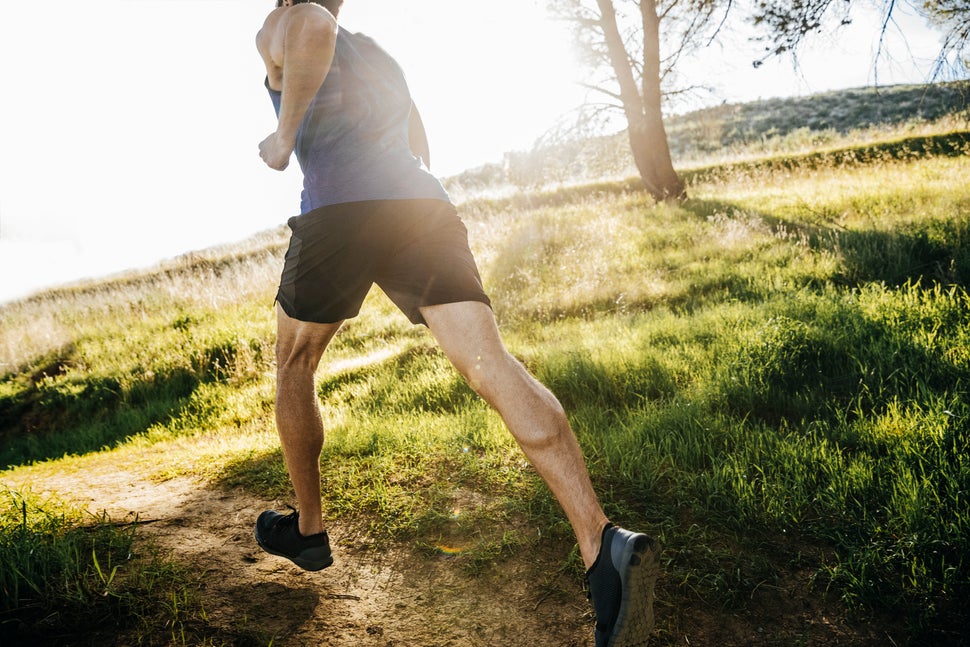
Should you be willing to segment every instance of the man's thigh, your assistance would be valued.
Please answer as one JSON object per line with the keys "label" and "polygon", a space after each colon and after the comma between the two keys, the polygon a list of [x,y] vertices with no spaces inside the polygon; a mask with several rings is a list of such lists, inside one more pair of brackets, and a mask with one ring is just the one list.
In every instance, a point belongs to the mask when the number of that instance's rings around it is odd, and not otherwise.
{"label": "man's thigh", "polygon": [[475,369],[476,365],[488,365],[504,359],[507,354],[490,305],[477,301],[460,302],[421,307],[420,311],[432,333],[451,362],[464,373]]}

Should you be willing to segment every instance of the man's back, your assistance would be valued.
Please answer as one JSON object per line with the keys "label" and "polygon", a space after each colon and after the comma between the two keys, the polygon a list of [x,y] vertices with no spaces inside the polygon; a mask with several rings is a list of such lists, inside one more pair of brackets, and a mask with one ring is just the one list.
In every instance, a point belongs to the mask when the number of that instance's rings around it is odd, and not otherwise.
{"label": "man's back", "polygon": [[[408,130],[413,121],[411,97],[403,72],[395,60],[368,37],[338,28],[331,14],[319,7],[303,4],[279,9],[268,16],[257,38],[257,45],[266,63],[266,84],[281,123],[286,120],[287,102],[286,78],[296,74],[311,76],[316,68],[326,68],[321,83],[312,95],[307,96],[297,131],[294,122],[293,143],[304,177],[301,213],[329,205],[370,200],[408,199],[449,199],[441,184],[431,175],[412,151]],[[325,49],[316,49],[324,40],[329,44]]]}
{"label": "man's back", "polygon": [[[396,62],[369,37],[340,30],[337,35],[334,57],[325,81],[309,106],[297,137],[296,153],[305,177],[302,213],[331,204],[380,199],[449,199],[438,181],[430,175],[410,149],[408,135],[411,98],[403,72]],[[275,108],[279,111],[280,93],[270,89]]]}

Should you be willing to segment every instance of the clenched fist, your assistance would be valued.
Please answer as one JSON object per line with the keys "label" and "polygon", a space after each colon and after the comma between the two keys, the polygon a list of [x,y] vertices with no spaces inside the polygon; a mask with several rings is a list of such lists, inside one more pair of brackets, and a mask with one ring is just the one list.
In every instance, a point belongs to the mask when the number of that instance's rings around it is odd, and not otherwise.
{"label": "clenched fist", "polygon": [[275,131],[259,143],[259,153],[262,160],[271,168],[281,171],[287,167],[295,146],[295,142],[282,140],[279,136]]}

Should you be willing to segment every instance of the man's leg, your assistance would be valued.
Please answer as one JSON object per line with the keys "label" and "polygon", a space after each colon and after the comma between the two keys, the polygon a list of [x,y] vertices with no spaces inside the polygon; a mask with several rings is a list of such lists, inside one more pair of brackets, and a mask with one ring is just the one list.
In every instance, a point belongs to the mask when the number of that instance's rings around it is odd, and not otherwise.
{"label": "man's leg", "polygon": [[658,570],[658,547],[651,538],[609,524],[593,490],[581,450],[558,400],[505,351],[490,307],[480,302],[465,302],[421,308],[421,313],[446,354],[477,392],[498,411],[528,458],[546,482],[564,510],[575,532],[586,569],[590,596],[596,615],[595,647],[629,647],[645,645],[654,627],[653,599]]}
{"label": "man's leg", "polygon": [[478,301],[422,307],[420,312],[448,358],[464,376],[472,388],[497,410],[527,457],[537,470],[561,505],[575,532],[585,565],[588,570],[598,556],[604,528],[608,522],[592,487],[582,452],[561,406],[553,394],[526,371],[524,367],[507,352],[501,340],[491,309]]}
{"label": "man's leg", "polygon": [[298,321],[289,317],[277,305],[278,333],[276,352],[277,362],[276,421],[286,464],[299,506],[299,530],[301,535],[308,536],[324,531],[321,509],[321,483],[319,462],[324,438],[324,430],[315,388],[315,372],[324,351],[338,330],[342,322],[331,324],[321,324]]}

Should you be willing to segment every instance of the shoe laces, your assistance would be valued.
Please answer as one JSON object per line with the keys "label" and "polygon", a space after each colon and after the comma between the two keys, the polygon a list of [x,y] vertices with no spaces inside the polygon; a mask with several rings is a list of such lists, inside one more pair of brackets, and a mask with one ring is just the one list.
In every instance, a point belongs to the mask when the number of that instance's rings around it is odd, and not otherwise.
{"label": "shoe laces", "polygon": [[299,514],[298,510],[291,505],[285,506],[292,511],[288,514],[284,515],[279,519],[277,523],[277,527],[282,526],[288,526],[293,524],[297,524],[298,529],[298,524]]}

